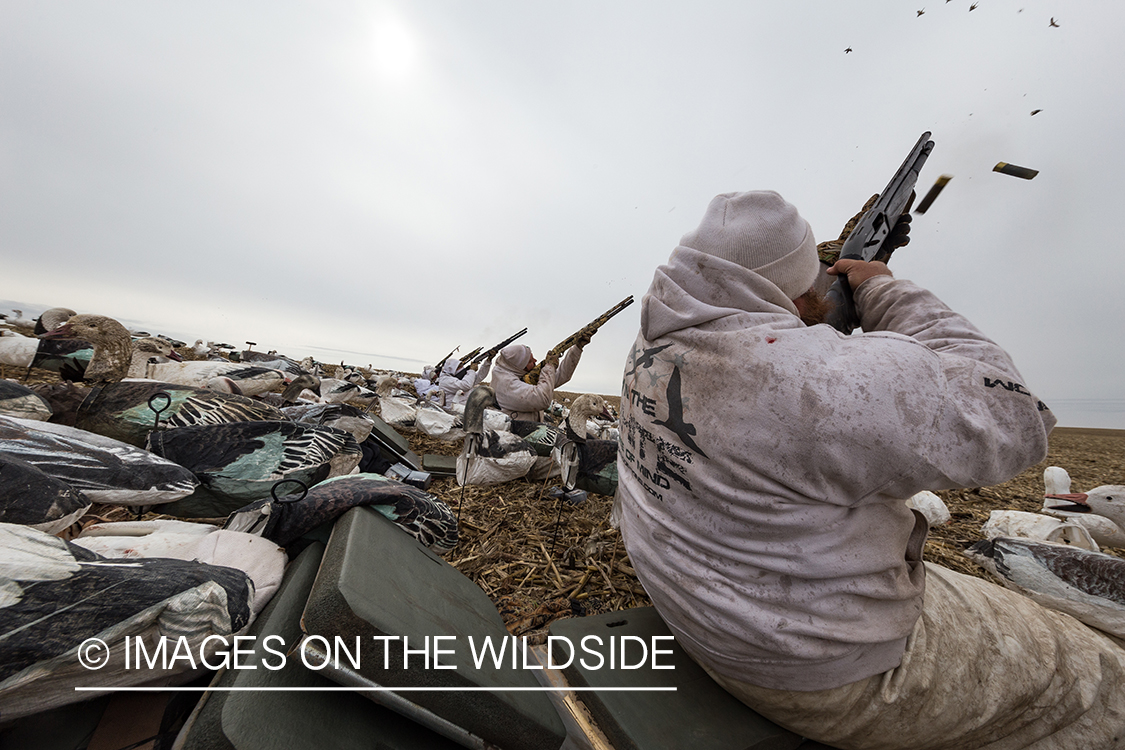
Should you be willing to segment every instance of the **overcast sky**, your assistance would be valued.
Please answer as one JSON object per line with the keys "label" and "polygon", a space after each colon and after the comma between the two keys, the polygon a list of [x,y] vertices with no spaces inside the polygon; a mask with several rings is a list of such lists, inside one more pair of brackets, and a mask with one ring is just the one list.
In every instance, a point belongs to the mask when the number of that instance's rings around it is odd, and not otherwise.
{"label": "overcast sky", "polygon": [[[629,294],[639,299],[682,235],[696,226],[715,193],[774,188],[799,208],[820,240],[831,239],[871,194],[881,190],[923,130],[937,143],[919,181],[920,194],[942,173],[954,176],[929,212],[915,218],[912,244],[892,258],[892,270],[933,290],[1011,352],[1029,388],[1056,410],[1062,425],[1124,428],[1122,250],[1114,227],[1122,206],[1125,3],[1010,0],[937,0],[528,3],[524,2],[16,2],[0,0],[0,307],[23,302],[27,314],[53,305],[100,313],[190,341],[201,338],[412,372],[452,350],[487,346],[526,326],[524,341],[539,355]],[[636,303],[594,337],[568,390],[618,394],[624,361],[639,324]],[[1031,182],[991,171],[1000,160],[1041,171]]]}

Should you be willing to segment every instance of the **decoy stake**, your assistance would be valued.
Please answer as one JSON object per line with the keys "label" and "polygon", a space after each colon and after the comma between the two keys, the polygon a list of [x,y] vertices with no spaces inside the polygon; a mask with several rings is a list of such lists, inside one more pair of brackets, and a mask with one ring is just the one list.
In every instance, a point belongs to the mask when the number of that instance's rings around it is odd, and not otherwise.
{"label": "decoy stake", "polygon": [[[164,391],[158,391],[148,398],[149,408],[155,413],[155,419],[153,428],[154,432],[159,426],[161,414],[171,406],[172,400],[170,394]],[[165,399],[165,404],[159,409],[154,405],[154,401],[162,397]]]}

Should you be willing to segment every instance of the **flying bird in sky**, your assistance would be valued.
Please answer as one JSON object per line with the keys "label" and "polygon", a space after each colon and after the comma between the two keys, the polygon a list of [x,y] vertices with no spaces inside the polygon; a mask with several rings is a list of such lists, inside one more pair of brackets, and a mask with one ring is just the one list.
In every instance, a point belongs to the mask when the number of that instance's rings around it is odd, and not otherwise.
{"label": "flying bird in sky", "polygon": [[1053,17],[1052,16],[1049,23],[1049,27],[1059,27],[1059,25],[1058,25]]}
{"label": "flying bird in sky", "polygon": [[925,13],[925,9],[924,8],[916,11],[918,17],[919,17]]}
{"label": "flying bird in sky", "polygon": [[851,49],[853,48],[849,47],[845,49],[845,53],[849,53],[853,50]]}
{"label": "flying bird in sky", "polygon": [[970,5],[969,9],[970,13],[971,11],[976,9],[978,4],[979,3],[974,3]]}
{"label": "flying bird in sky", "polygon": [[1033,116],[1037,114],[1043,110],[1039,109],[1036,109],[1029,113]]}

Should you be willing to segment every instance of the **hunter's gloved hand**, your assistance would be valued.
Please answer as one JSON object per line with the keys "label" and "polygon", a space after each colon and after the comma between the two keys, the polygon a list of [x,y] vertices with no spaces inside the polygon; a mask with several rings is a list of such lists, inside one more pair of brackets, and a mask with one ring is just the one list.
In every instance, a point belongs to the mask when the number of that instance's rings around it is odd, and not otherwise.
{"label": "hunter's gloved hand", "polygon": [[907,245],[910,241],[909,233],[912,220],[912,215],[909,213],[903,213],[899,218],[890,232],[885,242],[888,249],[894,250]]}
{"label": "hunter's gloved hand", "polygon": [[587,328],[582,331],[575,341],[575,345],[581,348],[588,344],[592,338],[593,332]]}

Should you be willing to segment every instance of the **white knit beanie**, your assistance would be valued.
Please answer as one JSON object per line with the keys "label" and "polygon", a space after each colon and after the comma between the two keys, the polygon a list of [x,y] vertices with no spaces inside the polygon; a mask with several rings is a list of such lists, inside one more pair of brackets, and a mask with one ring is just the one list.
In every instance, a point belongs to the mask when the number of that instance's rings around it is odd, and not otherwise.
{"label": "white knit beanie", "polygon": [[789,300],[796,299],[813,286],[820,266],[811,226],[798,214],[797,209],[772,190],[720,194],[712,200],[699,227],[681,238],[680,245],[733,262],[759,274],[779,287]]}

